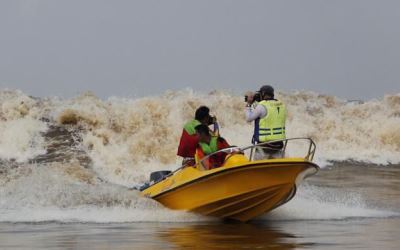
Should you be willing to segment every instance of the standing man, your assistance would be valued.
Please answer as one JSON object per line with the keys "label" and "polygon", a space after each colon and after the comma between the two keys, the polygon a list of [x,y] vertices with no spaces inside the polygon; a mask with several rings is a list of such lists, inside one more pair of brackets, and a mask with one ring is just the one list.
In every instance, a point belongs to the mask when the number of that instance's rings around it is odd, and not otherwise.
{"label": "standing man", "polygon": [[[249,122],[255,121],[254,132],[252,142],[255,144],[278,140],[282,140],[286,139],[285,127],[287,111],[285,105],[280,101],[274,98],[274,90],[272,86],[265,85],[260,88],[259,92],[260,100],[256,106],[252,105],[256,101],[255,94],[248,93],[247,97],[246,112],[246,121]],[[281,152],[284,145],[281,141],[279,142],[272,142],[267,144],[262,150],[258,150],[256,157],[259,158],[273,158],[282,157]]]}
{"label": "standing man", "polygon": [[214,124],[214,133],[218,133],[218,125],[215,118],[209,114],[210,111],[208,107],[202,106],[196,110],[194,119],[186,123],[184,126],[180,140],[180,143],[178,149],[177,155],[183,157],[182,166],[195,166],[195,161],[194,156],[199,142],[199,138],[196,132],[196,127],[202,124],[208,126]]}

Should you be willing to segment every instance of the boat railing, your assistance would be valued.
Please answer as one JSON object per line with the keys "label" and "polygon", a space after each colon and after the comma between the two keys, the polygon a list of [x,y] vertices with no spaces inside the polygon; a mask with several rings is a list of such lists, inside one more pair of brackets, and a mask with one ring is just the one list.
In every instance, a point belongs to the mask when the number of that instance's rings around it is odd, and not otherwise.
{"label": "boat railing", "polygon": [[[316,149],[316,145],[311,138],[288,138],[290,139],[271,141],[265,143],[253,144],[249,146],[243,147],[237,147],[235,146],[223,149],[216,152],[208,155],[203,158],[197,163],[195,167],[203,170],[207,169],[205,166],[205,161],[211,157],[221,152],[232,155],[235,154],[245,154],[245,156],[248,151],[248,156],[250,161],[267,159],[271,159],[272,158],[265,154],[264,158],[260,157],[256,157],[257,155],[257,150],[262,151],[267,150],[271,150],[275,151],[273,158],[283,158],[286,156],[287,146],[294,141],[298,142],[301,141],[308,143],[308,150],[305,156],[301,157],[306,160],[311,161],[313,160]],[[136,188],[142,190],[163,180],[168,177],[185,168],[187,166],[181,166],[162,178],[152,183],[147,183],[143,186]],[[278,143],[281,142],[281,147],[278,151],[276,147],[271,146],[271,143]]]}
{"label": "boat railing", "polygon": [[306,159],[304,160],[312,161],[314,157],[316,149],[316,145],[314,141],[310,138],[303,138],[292,138],[281,140],[276,140],[262,143],[254,144],[244,147],[237,147],[235,146],[223,149],[208,155],[204,157],[200,160],[198,164],[201,169],[205,169],[205,162],[211,157],[219,153],[234,154],[238,153],[245,154],[249,152],[248,156],[250,161],[267,159],[276,158],[283,158],[286,156],[286,152],[289,145],[294,142],[298,142],[302,141],[307,144],[307,153],[303,156],[300,157]]}

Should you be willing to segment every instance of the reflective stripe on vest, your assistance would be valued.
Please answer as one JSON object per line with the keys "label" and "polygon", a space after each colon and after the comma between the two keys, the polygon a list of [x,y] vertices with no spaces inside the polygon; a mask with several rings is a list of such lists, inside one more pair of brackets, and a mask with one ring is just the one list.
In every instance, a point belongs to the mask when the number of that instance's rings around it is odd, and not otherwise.
{"label": "reflective stripe on vest", "polygon": [[269,101],[264,100],[259,103],[259,105],[263,105],[267,111],[267,115],[263,118],[261,118],[259,122],[258,137],[258,142],[265,142],[274,140],[278,140],[285,139],[286,137],[285,125],[286,119],[286,108],[284,104],[280,101],[276,100],[267,100]]}

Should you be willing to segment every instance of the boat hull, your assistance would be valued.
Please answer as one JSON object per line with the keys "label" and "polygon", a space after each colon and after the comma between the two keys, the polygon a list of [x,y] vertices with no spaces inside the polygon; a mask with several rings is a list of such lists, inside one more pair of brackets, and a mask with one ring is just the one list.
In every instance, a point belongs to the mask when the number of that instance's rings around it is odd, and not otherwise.
{"label": "boat hull", "polygon": [[158,201],[168,208],[189,211],[209,216],[213,216],[221,218],[227,218],[242,221],[247,221],[268,212],[290,200],[294,195],[296,191],[296,183],[298,183],[307,175],[313,174],[318,171],[318,166],[310,162],[302,160],[283,161],[279,160],[266,160],[248,163],[237,166],[225,167],[209,171],[203,171],[208,173],[193,178],[189,181],[184,182],[180,181],[184,179],[188,180],[187,175],[182,171],[181,175],[177,174],[171,176],[159,183],[155,184],[160,186],[147,190],[143,190],[144,194]]}

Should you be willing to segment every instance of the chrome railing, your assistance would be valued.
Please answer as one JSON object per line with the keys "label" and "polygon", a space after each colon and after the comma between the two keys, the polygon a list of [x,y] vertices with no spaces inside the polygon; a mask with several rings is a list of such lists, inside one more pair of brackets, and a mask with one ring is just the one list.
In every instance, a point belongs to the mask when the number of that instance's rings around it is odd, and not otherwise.
{"label": "chrome railing", "polygon": [[[307,146],[308,150],[305,156],[302,156],[305,160],[312,161],[314,157],[316,149],[316,145],[311,138],[290,138],[288,139],[271,141],[257,144],[253,144],[249,146],[243,147],[232,147],[220,150],[204,157],[200,160],[198,164],[201,169],[205,169],[205,161],[211,157],[219,153],[235,154],[237,153],[246,154],[247,151],[250,151],[249,156],[249,161],[253,161],[257,151],[274,151],[274,158],[284,158],[287,150],[287,146],[294,141],[298,142],[300,141],[304,141],[309,144]],[[284,145],[278,149],[272,145],[280,142]],[[271,159],[267,156],[263,158],[257,158],[257,160],[266,159]]]}

